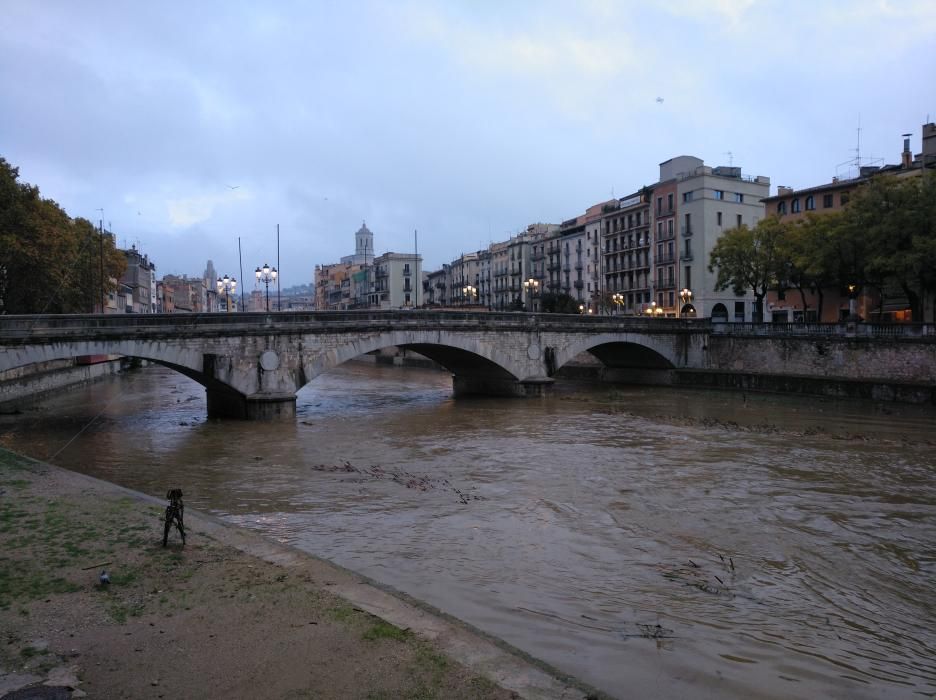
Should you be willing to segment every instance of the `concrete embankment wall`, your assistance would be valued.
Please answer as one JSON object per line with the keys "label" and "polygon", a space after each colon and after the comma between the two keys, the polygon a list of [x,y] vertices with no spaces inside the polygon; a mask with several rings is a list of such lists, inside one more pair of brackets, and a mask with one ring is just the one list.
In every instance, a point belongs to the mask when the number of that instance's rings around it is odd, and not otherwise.
{"label": "concrete embankment wall", "polygon": [[734,337],[710,336],[706,350],[706,367],[701,369],[658,370],[611,368],[593,363],[574,363],[561,368],[556,378],[625,384],[644,384],[835,397],[936,405],[936,343],[901,340],[886,341],[849,338],[830,338],[826,339]]}
{"label": "concrete embankment wall", "polygon": [[74,359],[52,361],[18,368],[4,373],[0,380],[0,408],[11,410],[22,404],[52,392],[87,383],[103,377],[115,374],[129,366],[130,358],[118,358],[92,364],[77,364]]}

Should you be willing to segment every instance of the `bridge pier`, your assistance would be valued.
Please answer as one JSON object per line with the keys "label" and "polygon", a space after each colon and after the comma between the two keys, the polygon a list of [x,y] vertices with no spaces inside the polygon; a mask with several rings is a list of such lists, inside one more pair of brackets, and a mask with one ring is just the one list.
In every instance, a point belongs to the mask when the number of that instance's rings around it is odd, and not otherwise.
{"label": "bridge pier", "polygon": [[555,381],[551,378],[545,377],[529,378],[523,381],[512,379],[473,376],[453,375],[453,391],[456,398],[466,396],[485,396],[518,397],[523,398],[545,396]]}
{"label": "bridge pier", "polygon": [[246,396],[233,391],[206,389],[208,418],[227,418],[265,421],[285,419],[294,419],[296,412],[296,394],[257,394]]}

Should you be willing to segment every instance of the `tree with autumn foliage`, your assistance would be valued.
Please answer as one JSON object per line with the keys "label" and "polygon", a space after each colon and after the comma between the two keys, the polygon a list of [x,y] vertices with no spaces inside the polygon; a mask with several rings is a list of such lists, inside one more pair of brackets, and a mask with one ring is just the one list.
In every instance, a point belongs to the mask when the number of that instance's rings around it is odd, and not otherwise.
{"label": "tree with autumn foliage", "polygon": [[18,182],[19,170],[0,157],[0,313],[11,314],[36,313],[85,313],[101,310],[101,289],[105,294],[113,291],[126,266],[125,256],[115,247],[113,238],[98,231],[85,219],[72,219],[53,200],[41,198],[38,187]]}

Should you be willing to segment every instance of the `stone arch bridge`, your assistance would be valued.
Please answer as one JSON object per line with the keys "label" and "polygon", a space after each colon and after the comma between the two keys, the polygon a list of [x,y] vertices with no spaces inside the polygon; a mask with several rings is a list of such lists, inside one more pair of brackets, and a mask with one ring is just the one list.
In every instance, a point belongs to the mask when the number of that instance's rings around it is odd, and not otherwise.
{"label": "stone arch bridge", "polygon": [[390,346],[412,349],[451,370],[455,395],[478,394],[522,396],[539,395],[552,383],[552,375],[579,353],[589,351],[609,367],[642,371],[702,368],[710,326],[706,320],[689,320],[512,313],[416,311],[124,315],[0,316],[0,372],[28,364],[77,356],[116,354],[147,359],[179,371],[206,387],[208,415],[247,418],[293,417],[297,392],[320,374],[359,355]]}

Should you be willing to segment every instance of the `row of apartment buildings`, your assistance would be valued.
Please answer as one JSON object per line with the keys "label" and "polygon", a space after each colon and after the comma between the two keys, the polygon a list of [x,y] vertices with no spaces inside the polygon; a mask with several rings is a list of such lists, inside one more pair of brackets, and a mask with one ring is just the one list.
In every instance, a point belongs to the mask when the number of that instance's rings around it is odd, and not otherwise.
{"label": "row of apartment buildings", "polygon": [[[584,313],[615,313],[718,318],[731,321],[751,321],[755,313],[753,294],[715,289],[717,274],[708,269],[711,252],[723,232],[743,224],[752,227],[767,214],[789,219],[840,209],[848,200],[849,193],[868,179],[883,174],[912,175],[936,166],[936,124],[922,126],[922,152],[913,157],[906,138],[899,165],[861,167],[854,177],[833,179],[832,183],[800,190],[779,186],[777,195],[770,196],[770,177],[744,175],[739,167],[710,167],[694,156],[679,156],[659,164],[659,180],[622,198],[597,203],[559,225],[536,223],[509,240],[491,244],[487,249],[463,255],[425,276],[423,303],[428,306],[542,310],[543,294],[569,294]],[[765,321],[838,321],[849,313],[849,299],[837,290],[827,290],[822,319],[817,318],[815,298],[808,298],[804,309],[801,299],[775,292],[768,297]],[[886,304],[868,292],[862,294],[859,313],[865,319],[873,318],[875,306],[891,320],[906,320],[906,303],[895,293]]]}
{"label": "row of apartment buildings", "polygon": [[424,300],[427,305],[442,306],[475,305],[495,310],[521,309],[541,310],[544,294],[569,295],[587,312],[650,313],[660,316],[700,316],[723,315],[733,320],[750,320],[752,305],[748,299],[714,289],[715,277],[707,271],[708,255],[723,232],[743,223],[752,226],[764,215],[763,199],[769,195],[770,181],[766,176],[746,177],[739,167],[708,167],[697,157],[681,156],[659,164],[659,181],[624,197],[596,203],[577,216],[558,224],[533,224],[520,234],[460,258],[427,275]]}

